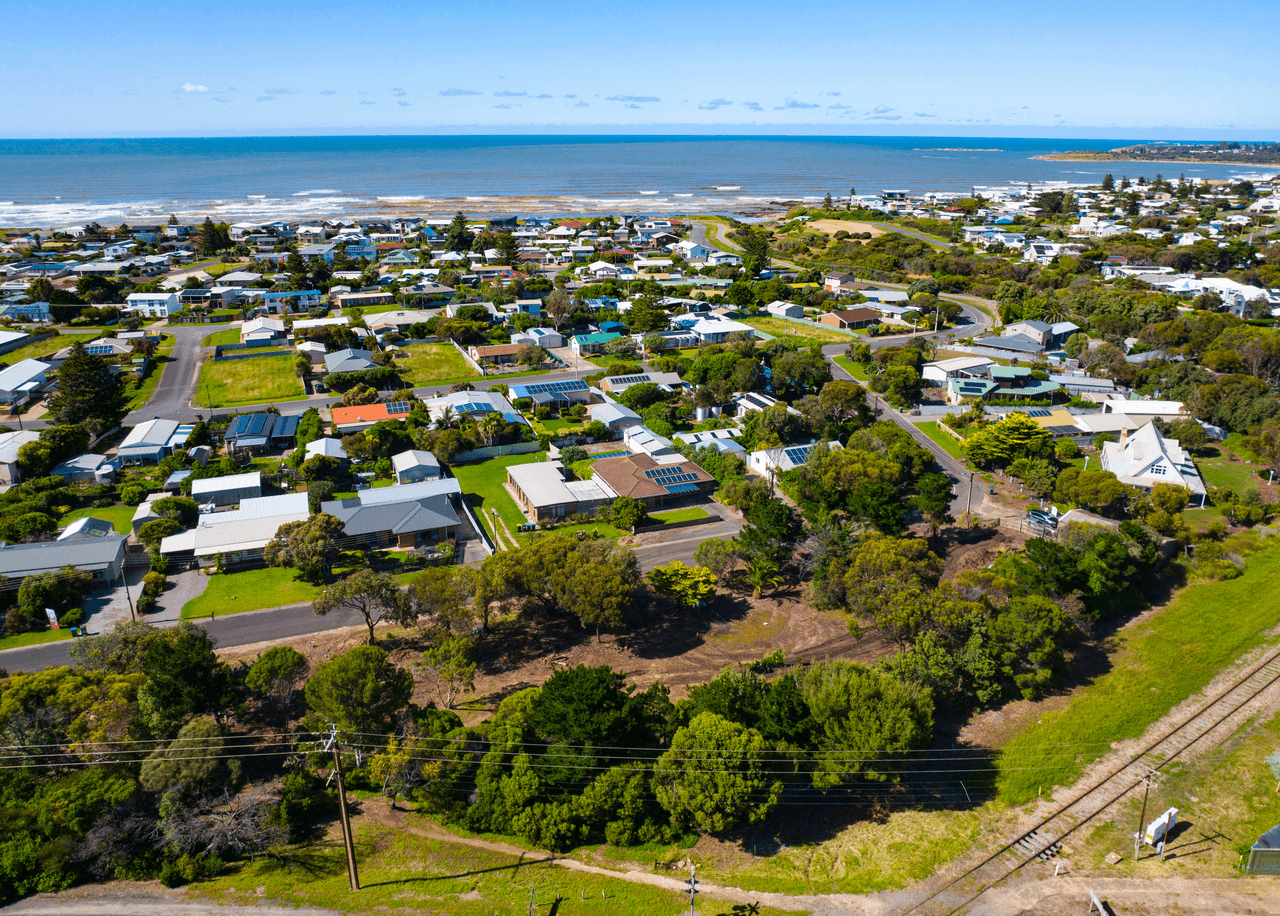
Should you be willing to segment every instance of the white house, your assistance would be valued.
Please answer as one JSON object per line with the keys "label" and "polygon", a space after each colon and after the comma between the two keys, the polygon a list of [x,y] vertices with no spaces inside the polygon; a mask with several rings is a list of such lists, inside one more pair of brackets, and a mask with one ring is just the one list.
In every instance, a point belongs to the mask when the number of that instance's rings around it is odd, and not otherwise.
{"label": "white house", "polygon": [[1102,467],[1114,473],[1121,483],[1149,490],[1162,482],[1184,487],[1193,494],[1204,495],[1206,489],[1193,462],[1177,441],[1163,437],[1153,423],[1148,423],[1131,436],[1126,435],[1126,431],[1121,431],[1121,442],[1104,442],[1101,459]]}
{"label": "white house", "polygon": [[745,340],[754,337],[754,329],[748,325],[722,317],[713,313],[705,315],[687,313],[675,317],[670,321],[673,328],[683,329],[692,333],[701,341],[707,343],[725,343],[735,335],[741,335]]}
{"label": "white house", "polygon": [[765,305],[765,310],[771,315],[775,317],[789,319],[799,319],[804,317],[804,309],[801,304],[778,300]]}
{"label": "white house", "polygon": [[815,441],[802,445],[786,446],[755,451],[748,456],[748,463],[751,470],[763,477],[768,477],[774,473],[783,473],[806,464],[815,448],[820,444],[824,444],[831,449],[841,449],[839,442],[834,441],[822,443]]}
{"label": "white house", "polygon": [[128,294],[125,307],[126,311],[152,318],[167,318],[184,310],[177,292],[135,293]]}
{"label": "white house", "polygon": [[706,260],[711,251],[707,246],[699,244],[690,240],[681,240],[671,247],[674,253],[678,254],[687,261]]}
{"label": "white house", "polygon": [[711,251],[707,256],[707,261],[709,265],[716,266],[740,266],[743,262],[741,256],[731,252],[719,251]]}

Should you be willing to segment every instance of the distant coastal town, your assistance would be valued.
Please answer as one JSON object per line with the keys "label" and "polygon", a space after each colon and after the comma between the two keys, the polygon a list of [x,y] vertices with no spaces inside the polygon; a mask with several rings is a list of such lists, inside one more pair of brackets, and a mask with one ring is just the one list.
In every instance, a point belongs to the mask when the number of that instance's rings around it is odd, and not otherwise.
{"label": "distant coastal town", "polygon": [[1065,161],[1115,161],[1234,164],[1249,166],[1280,165],[1280,143],[1244,143],[1224,141],[1210,144],[1151,144],[1128,146],[1107,151],[1081,150],[1056,153],[1034,157],[1039,159]]}

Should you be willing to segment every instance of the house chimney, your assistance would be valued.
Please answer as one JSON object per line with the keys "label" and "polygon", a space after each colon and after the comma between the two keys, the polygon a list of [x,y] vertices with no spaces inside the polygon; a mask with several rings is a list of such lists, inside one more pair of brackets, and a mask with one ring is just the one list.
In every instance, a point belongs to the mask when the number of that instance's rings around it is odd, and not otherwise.
{"label": "house chimney", "polygon": [[1119,443],[1122,448],[1126,443],[1128,431],[1127,427],[1121,427]]}

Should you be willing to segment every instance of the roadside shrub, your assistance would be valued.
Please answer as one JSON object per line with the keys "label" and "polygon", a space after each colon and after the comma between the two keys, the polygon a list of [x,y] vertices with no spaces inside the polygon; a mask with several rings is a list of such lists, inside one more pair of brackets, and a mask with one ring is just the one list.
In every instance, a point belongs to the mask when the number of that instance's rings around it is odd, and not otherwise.
{"label": "roadside shrub", "polygon": [[153,571],[146,574],[143,578],[143,595],[148,595],[156,599],[163,591],[167,583],[167,579],[165,575],[161,573]]}
{"label": "roadside shrub", "polygon": [[64,627],[77,627],[83,625],[86,621],[87,617],[82,608],[74,608],[64,613],[59,620],[60,625]]}
{"label": "roadside shrub", "polygon": [[135,507],[141,504],[147,496],[148,490],[143,486],[136,484],[128,484],[120,488],[120,496],[121,500],[124,504]]}
{"label": "roadside shrub", "polygon": [[155,612],[157,605],[156,597],[143,593],[137,600],[136,605],[136,609],[139,614],[145,615]]}

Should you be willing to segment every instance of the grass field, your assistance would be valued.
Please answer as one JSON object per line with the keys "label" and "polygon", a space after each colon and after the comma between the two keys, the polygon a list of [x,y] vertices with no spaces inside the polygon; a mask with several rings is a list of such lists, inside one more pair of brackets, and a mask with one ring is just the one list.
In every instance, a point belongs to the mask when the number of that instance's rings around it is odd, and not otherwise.
{"label": "grass field", "polygon": [[432,385],[460,379],[478,378],[479,374],[450,343],[430,343],[403,347],[395,362],[406,382],[416,386]]}
{"label": "grass field", "polygon": [[869,374],[866,368],[862,364],[856,363],[844,356],[835,356],[833,362],[842,368],[857,380],[864,383],[869,381]]}
{"label": "grass field", "polygon": [[935,421],[916,424],[918,429],[950,455],[958,460],[963,461],[964,457],[960,442],[954,437],[939,428],[939,422]]}
{"label": "grass field", "polygon": [[185,604],[181,612],[184,619],[205,618],[311,601],[319,592],[318,588],[300,579],[295,569],[273,567],[212,575],[204,593]]}
{"label": "grass field", "polygon": [[211,264],[202,268],[205,273],[212,278],[216,278],[237,271],[249,268],[250,261],[242,261],[244,262],[225,263],[219,262]]}
{"label": "grass field", "polygon": [[[1112,653],[1110,670],[1079,691],[1065,708],[1047,714],[1004,746],[998,766],[998,791],[1002,800],[1015,804],[1037,797],[1038,790],[1071,783],[1086,765],[1108,751],[1113,742],[1137,736],[1176,705],[1202,689],[1224,668],[1265,640],[1265,631],[1280,623],[1280,544],[1249,556],[1243,575],[1230,581],[1192,583],[1151,619],[1120,634],[1118,649]],[[1235,538],[1235,552],[1248,552],[1250,538]],[[1048,746],[1062,750],[1047,756]]]}
{"label": "grass field", "polygon": [[264,357],[216,362],[210,357],[202,366],[196,399],[201,406],[209,406],[210,400],[213,407],[260,403],[304,398],[302,382],[296,377],[292,358],[286,355],[278,357]]}
{"label": "grass field", "polygon": [[142,379],[129,382],[125,389],[128,399],[127,405],[129,410],[134,410],[146,404],[154,394],[169,363],[172,347],[162,351],[157,351],[149,366],[146,374]]}
{"label": "grass field", "polygon": [[0,360],[10,365],[15,365],[25,359],[38,359],[49,355],[78,341],[85,343],[97,338],[91,334],[73,334],[69,335],[58,335],[30,343],[18,349],[1,355]]}
{"label": "grass field", "polygon": [[241,332],[239,328],[228,328],[223,330],[212,333],[203,338],[201,342],[201,347],[209,347],[239,343]]}
{"label": "grass field", "polygon": [[1233,453],[1225,448],[1210,446],[1202,450],[1194,461],[1207,485],[1213,487],[1228,487],[1239,494],[1251,490],[1257,490],[1259,483],[1265,478],[1259,478],[1258,473],[1261,467],[1240,461],[1232,461]]}
{"label": "grass field", "polygon": [[825,343],[840,343],[847,344],[855,342],[858,338],[847,333],[834,329],[787,321],[773,317],[762,317],[756,316],[743,319],[743,323],[776,337]]}
{"label": "grass field", "polygon": [[[377,822],[363,814],[352,817],[362,891],[350,893],[340,837],[304,847],[281,849],[281,854],[232,865],[222,877],[191,886],[191,893],[228,905],[254,905],[260,898],[254,888],[261,888],[264,897],[290,906],[318,907],[352,914],[413,913],[458,916],[513,916],[529,912],[587,916],[670,916],[688,910],[688,898],[674,891],[573,870],[538,861],[544,854],[516,856],[418,835]],[[703,898],[697,909],[704,916],[731,912],[730,903]],[[362,803],[364,809],[386,804],[375,797]],[[765,907],[750,912],[771,916],[783,912]]]}
{"label": "grass field", "polygon": [[503,486],[507,478],[506,470],[509,466],[545,461],[545,453],[537,452],[528,454],[499,457],[480,462],[454,466],[451,469],[478,518],[486,528],[491,528],[492,522],[489,518],[489,510],[496,509],[510,531],[514,534],[517,527],[528,521]]}
{"label": "grass field", "polygon": [[87,516],[91,516],[111,523],[115,531],[121,534],[127,534],[131,533],[132,518],[136,510],[132,507],[123,506],[97,509],[93,508],[88,508],[73,510],[62,517],[58,522],[59,528],[64,528],[77,519]]}
{"label": "grass field", "polygon": [[[67,639],[71,638],[70,629],[54,629],[50,628],[42,631],[31,632],[0,638],[0,650],[13,649]],[[3,666],[4,658],[0,655],[0,666]]]}

